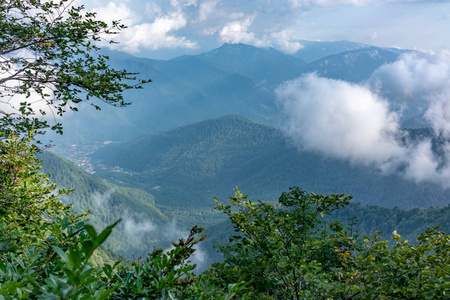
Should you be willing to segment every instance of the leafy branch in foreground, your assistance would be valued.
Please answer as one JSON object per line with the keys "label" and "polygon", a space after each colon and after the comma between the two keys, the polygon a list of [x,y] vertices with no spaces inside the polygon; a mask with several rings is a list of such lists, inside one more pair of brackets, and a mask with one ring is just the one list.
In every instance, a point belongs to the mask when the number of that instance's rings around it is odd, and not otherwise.
{"label": "leafy branch in foreground", "polygon": [[[0,127],[4,131],[8,129],[22,133],[31,128],[40,129],[50,127],[43,115],[50,113],[60,117],[68,110],[77,110],[76,104],[84,101],[100,109],[96,101],[100,100],[116,106],[124,106],[129,104],[123,98],[122,91],[140,87],[151,80],[135,80],[135,74],[122,70],[116,70],[108,67],[108,56],[98,54],[97,42],[121,31],[125,26],[116,21],[110,24],[97,20],[95,14],[85,11],[83,6],[74,6],[74,0],[49,1],[33,0],[0,0]],[[62,126],[58,123],[51,128],[61,132]]]}
{"label": "leafy branch in foreground", "polygon": [[328,295],[327,291],[333,278],[332,270],[342,266],[339,255],[335,251],[336,247],[352,250],[357,246],[352,237],[349,237],[341,224],[336,221],[328,225],[320,219],[332,211],[348,204],[351,198],[344,195],[335,195],[325,196],[308,193],[297,187],[292,187],[288,193],[283,193],[279,199],[280,207],[278,208],[268,203],[251,201],[238,190],[233,198],[229,198],[232,205],[225,205],[217,201],[216,209],[220,210],[228,216],[238,234],[230,237],[230,244],[220,245],[219,250],[223,253],[225,262],[220,268],[224,276],[231,276],[235,282],[244,281],[251,281],[256,294],[260,296],[280,297],[296,299],[302,299],[306,297],[319,297]]}

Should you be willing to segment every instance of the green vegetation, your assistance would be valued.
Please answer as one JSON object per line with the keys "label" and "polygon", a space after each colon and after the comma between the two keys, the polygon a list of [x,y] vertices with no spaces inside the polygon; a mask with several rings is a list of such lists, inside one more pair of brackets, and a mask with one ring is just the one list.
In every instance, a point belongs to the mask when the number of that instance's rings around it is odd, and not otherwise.
{"label": "green vegetation", "polygon": [[[162,232],[156,228],[168,223],[170,218],[155,206],[155,197],[141,190],[121,187],[106,182],[96,176],[87,173],[73,163],[46,151],[38,154],[43,161],[42,173],[51,174],[51,181],[59,187],[73,190],[70,195],[63,197],[64,203],[71,203],[77,212],[90,212],[89,223],[98,230],[105,227],[119,219],[122,219],[104,245],[129,258],[146,255],[149,250],[156,246],[161,247],[169,247],[172,241],[166,236],[168,232]],[[141,228],[149,225],[155,226],[155,230],[143,232]]]}
{"label": "green vegetation", "polygon": [[[128,89],[141,88],[141,85],[149,80],[140,80],[135,84],[129,84],[134,79],[133,74],[123,70],[114,70],[107,65],[108,57],[98,54],[99,47],[95,43],[121,31],[125,26],[116,21],[110,24],[95,19],[95,13],[86,12],[82,7],[74,6],[72,0],[52,1],[32,0],[28,1],[12,0],[1,0],[0,5],[0,49],[2,76],[0,80],[0,102],[9,108],[0,111],[0,125],[3,130],[27,132],[30,128],[39,129],[50,127],[47,120],[42,118],[46,114],[62,116],[67,110],[77,110],[77,103],[84,101],[99,109],[98,100],[117,106],[124,106],[128,104],[123,98],[122,92]],[[59,122],[51,126],[61,133],[62,126]]]}
{"label": "green vegetation", "polygon": [[323,221],[323,216],[349,204],[350,198],[343,195],[335,195],[325,196],[307,193],[299,188],[291,188],[290,192],[281,194],[278,209],[262,202],[253,202],[237,190],[236,196],[230,199],[232,206],[219,203],[217,208],[227,214],[235,229],[239,234],[230,238],[234,243],[219,246],[225,258],[225,263],[215,265],[215,270],[220,277],[230,280],[251,282],[249,294],[254,299],[387,299],[447,299],[450,288],[449,262],[450,236],[431,228],[417,238],[418,244],[412,245],[405,241],[401,241],[401,237],[395,230],[392,238],[395,242],[391,249],[385,241],[381,241],[380,235],[363,236],[363,240],[352,234],[338,221],[327,223]]}
{"label": "green vegetation", "polygon": [[394,245],[390,248],[378,235],[358,237],[337,221],[327,223],[324,217],[348,205],[350,198],[343,195],[322,196],[308,193],[298,188],[282,194],[278,204],[251,201],[238,190],[229,205],[219,203],[215,208],[227,215],[238,233],[230,236],[230,242],[219,246],[225,262],[214,264],[201,274],[195,275],[190,260],[197,244],[207,238],[202,234],[203,228],[194,225],[186,239],[181,239],[168,250],[156,249],[144,258],[139,258],[127,265],[113,259],[94,262],[95,254],[117,226],[117,221],[99,233],[84,220],[86,216],[75,214],[71,207],[57,200],[66,190],[55,193],[55,185],[50,183],[47,175],[38,172],[40,167],[34,155],[38,148],[29,145],[32,137],[7,136],[0,142],[2,171],[0,181],[2,187],[0,197],[1,208],[0,225],[2,229],[0,241],[0,292],[5,299],[134,299],[142,297],[146,299],[361,299],[385,298],[446,299],[449,292],[450,248],[450,236],[431,228],[420,235],[416,244],[406,242],[394,231]]}
{"label": "green vegetation", "polygon": [[[300,185],[305,189],[325,194],[343,191],[353,195],[358,202],[389,207],[398,206],[404,208],[439,206],[447,205],[450,193],[437,184],[427,183],[415,183],[410,180],[406,180],[395,174],[386,175],[365,166],[358,166],[345,161],[326,157],[315,152],[298,151],[283,135],[279,130],[253,122],[240,116],[231,115],[215,119],[208,120],[166,131],[150,133],[130,142],[110,144],[92,155],[99,163],[110,166],[118,166],[134,175],[104,170],[100,167],[96,167],[99,176],[113,183],[129,187],[142,189],[155,196],[157,204],[176,207],[210,208],[211,197],[224,198],[230,196],[230,191],[237,185],[256,198],[265,201],[272,201],[290,186]],[[424,135],[430,137],[431,131],[411,130],[411,139],[419,138]]]}

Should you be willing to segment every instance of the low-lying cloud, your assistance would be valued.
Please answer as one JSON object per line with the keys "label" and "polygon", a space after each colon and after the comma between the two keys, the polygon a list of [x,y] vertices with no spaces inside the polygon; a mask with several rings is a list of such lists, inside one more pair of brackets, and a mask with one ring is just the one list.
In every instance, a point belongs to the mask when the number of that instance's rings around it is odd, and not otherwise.
{"label": "low-lying cloud", "polygon": [[[398,61],[380,67],[366,83],[354,84],[343,81],[319,77],[315,74],[307,74],[279,86],[276,92],[278,103],[286,118],[285,133],[297,147],[303,150],[316,151],[328,156],[348,160],[352,162],[372,166],[384,173],[397,173],[406,178],[419,182],[435,182],[446,188],[450,188],[450,64],[445,55],[423,55],[411,53],[400,56]],[[426,107],[423,116],[429,123],[436,137],[440,141],[436,152],[430,137],[419,140],[411,139],[406,131],[402,130],[400,125],[401,111],[393,110],[394,106],[412,101],[425,101]]]}
{"label": "low-lying cloud", "polygon": [[[148,216],[142,213],[132,212],[125,208],[112,204],[112,198],[116,190],[110,189],[102,193],[98,191],[94,192],[90,197],[93,202],[92,213],[102,218],[107,218],[111,215],[122,220],[119,225],[115,228],[114,232],[123,231],[126,238],[126,242],[130,245],[131,251],[135,251],[131,245],[144,243],[144,247],[148,247],[148,253],[154,247],[162,247],[161,243],[166,244],[177,241],[181,238],[186,238],[188,231],[179,228],[175,220],[168,222],[156,222]],[[200,268],[204,265],[206,253],[198,243],[195,247],[196,251],[190,258],[191,262],[195,264]],[[160,244],[152,244],[152,238],[147,237],[157,238]],[[168,247],[165,251],[170,251],[173,247]]]}
{"label": "low-lying cloud", "polygon": [[286,130],[287,134],[303,148],[310,150],[317,150],[331,156],[364,162],[368,159],[373,162],[383,163],[387,159],[401,154],[401,147],[396,141],[395,136],[398,132],[398,116],[394,113],[389,111],[388,103],[366,88],[358,85],[342,81],[321,78],[314,74],[309,74],[286,83],[278,88],[277,95],[289,120]]}

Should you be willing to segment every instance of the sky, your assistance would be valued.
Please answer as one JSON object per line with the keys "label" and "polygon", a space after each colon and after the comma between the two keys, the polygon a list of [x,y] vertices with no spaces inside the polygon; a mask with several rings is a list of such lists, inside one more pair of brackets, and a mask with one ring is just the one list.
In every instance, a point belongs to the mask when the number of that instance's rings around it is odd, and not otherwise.
{"label": "sky", "polygon": [[243,43],[261,47],[271,46],[287,53],[293,53],[302,47],[301,39],[327,41],[346,40],[380,46],[439,52],[445,49],[450,49],[450,39],[446,38],[450,27],[450,1],[376,0],[216,0],[77,0],[79,4],[84,4],[87,10],[97,12],[99,18],[106,21],[120,20],[129,27],[114,39],[121,43],[114,48],[137,56],[162,59],[166,59],[185,54],[196,54],[206,52],[218,47],[224,43]]}

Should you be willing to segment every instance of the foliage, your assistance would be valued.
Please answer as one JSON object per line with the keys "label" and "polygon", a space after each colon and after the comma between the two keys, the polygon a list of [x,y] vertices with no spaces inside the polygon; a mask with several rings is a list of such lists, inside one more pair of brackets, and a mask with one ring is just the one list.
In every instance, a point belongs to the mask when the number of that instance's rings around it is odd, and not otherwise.
{"label": "foliage", "polygon": [[343,249],[354,250],[357,245],[347,233],[339,222],[333,222],[327,227],[321,218],[332,211],[348,204],[351,197],[343,195],[332,195],[328,196],[309,194],[297,187],[292,187],[288,193],[283,193],[279,199],[280,207],[276,209],[273,205],[260,202],[252,202],[237,189],[235,197],[229,199],[233,206],[220,204],[215,207],[228,215],[236,231],[241,234],[230,237],[232,244],[220,245],[219,249],[224,255],[225,264],[221,266],[219,270],[225,276],[232,276],[237,281],[252,281],[252,286],[258,295],[269,295],[273,297],[283,297],[295,299],[301,299],[305,297],[313,297],[327,296],[333,270],[342,267],[339,254],[334,250],[339,247]]}
{"label": "foliage", "polygon": [[[30,136],[18,137],[14,135],[5,136],[0,142],[1,164],[0,182],[2,186],[0,197],[2,207],[0,222],[0,299],[135,299],[196,299],[205,299],[200,295],[209,291],[191,286],[196,278],[193,272],[196,266],[190,263],[190,257],[195,251],[195,246],[206,238],[202,233],[205,229],[197,225],[191,229],[187,238],[174,243],[169,250],[156,249],[142,261],[138,260],[130,265],[124,264],[120,261],[96,267],[92,262],[94,254],[110,235],[118,221],[98,233],[92,225],[85,223],[85,216],[74,213],[70,206],[63,204],[57,197],[69,191],[55,191],[55,185],[50,183],[48,175],[39,172],[40,166],[34,155],[38,148],[30,145],[33,136],[30,132]],[[241,284],[231,286],[228,291],[208,299],[231,299],[241,288]]]}
{"label": "foliage", "polygon": [[343,255],[345,267],[340,275],[342,279],[336,286],[336,295],[344,299],[448,299],[450,294],[450,236],[434,228],[428,230],[417,238],[418,243],[414,245],[402,240],[400,235],[394,230],[392,239],[396,242],[390,249],[386,241],[381,241],[379,233],[364,237],[366,248],[357,255],[353,256]]}
{"label": "foliage", "polygon": [[[47,243],[50,236],[48,231],[51,224],[72,222],[73,224],[84,217],[72,214],[70,206],[63,205],[58,199],[61,195],[67,194],[69,190],[61,190],[55,191],[55,185],[50,182],[48,175],[39,173],[38,161],[34,155],[38,149],[28,145],[33,138],[32,133],[21,137],[14,135],[6,136],[1,133],[5,139],[0,141],[0,227],[0,250],[5,251],[20,250],[31,245],[39,245]],[[58,234],[51,239],[59,239]],[[56,227],[52,231],[56,233]]]}
{"label": "foliage", "polygon": [[282,194],[277,205],[261,202],[252,202],[238,190],[228,206],[218,202],[216,208],[229,217],[238,233],[230,237],[231,243],[218,246],[225,258],[224,263],[217,263],[201,274],[194,275],[195,266],[189,261],[198,243],[206,238],[202,233],[204,228],[194,225],[186,239],[181,239],[168,250],[156,249],[147,256],[129,264],[118,261],[101,265],[92,264],[94,255],[104,243],[118,223],[114,223],[98,233],[93,226],[85,222],[85,216],[75,214],[70,207],[58,201],[58,197],[68,191],[56,191],[48,176],[39,172],[39,162],[34,155],[36,147],[30,145],[32,136],[25,136],[8,135],[0,141],[2,167],[0,175],[1,190],[0,289],[0,299],[255,299],[447,299],[450,292],[450,238],[445,233],[432,229],[421,235],[416,245],[401,240],[401,236],[394,232],[395,244],[391,247],[377,235],[361,239],[351,236],[340,222],[326,223],[324,216],[349,204],[350,197],[332,194],[328,196],[310,194],[296,187]]}
{"label": "foliage", "polygon": [[235,197],[229,199],[232,205],[219,204],[215,207],[227,214],[239,235],[229,237],[232,243],[219,245],[219,250],[224,254],[224,263],[215,264],[205,275],[214,286],[221,286],[225,282],[247,282],[248,286],[240,296],[253,299],[448,299],[450,291],[450,236],[434,228],[429,229],[418,237],[416,244],[405,240],[394,230],[393,235],[394,245],[389,247],[388,241],[382,240],[379,232],[373,235],[360,238],[356,235],[351,235],[340,223],[333,221],[327,225],[321,217],[350,203],[349,198],[342,195],[325,196],[308,193],[294,186],[288,193],[283,193],[279,200],[280,205],[276,206],[261,202],[251,202],[237,189]]}
{"label": "foliage", "polygon": [[[123,70],[114,70],[107,65],[108,57],[97,53],[99,49],[97,42],[123,29],[124,25],[113,21],[111,25],[95,19],[95,13],[85,12],[83,6],[73,6],[74,0],[48,1],[37,0],[0,0],[0,65],[1,69],[0,82],[1,97],[0,124],[2,131],[11,130],[18,132],[26,131],[31,128],[41,129],[49,126],[46,120],[41,117],[50,111],[52,114],[60,116],[69,109],[77,111],[76,104],[85,100],[99,110],[99,106],[93,100],[98,99],[117,106],[127,105],[122,96],[122,91],[133,88],[138,88],[149,80],[141,80],[131,85],[125,82],[134,79],[133,74]],[[51,128],[61,132],[61,124],[57,123]]]}

